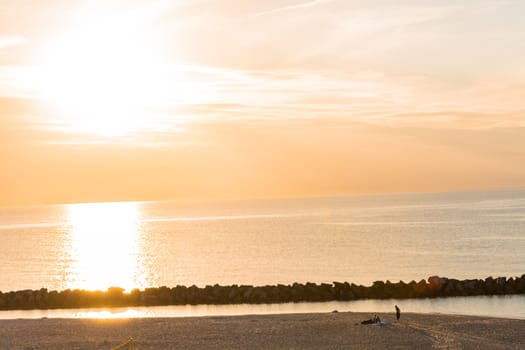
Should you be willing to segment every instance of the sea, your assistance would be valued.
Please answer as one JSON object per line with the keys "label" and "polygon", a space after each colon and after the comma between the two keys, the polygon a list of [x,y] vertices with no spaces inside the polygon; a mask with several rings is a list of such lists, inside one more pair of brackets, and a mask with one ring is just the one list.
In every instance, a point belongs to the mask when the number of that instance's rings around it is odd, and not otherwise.
{"label": "sea", "polygon": [[[368,286],[377,280],[396,282],[426,279],[433,275],[461,279],[522,276],[525,272],[525,189],[431,193],[408,193],[300,198],[212,201],[175,201],[88,203],[63,205],[0,208],[0,291],[46,288],[50,290],[76,289],[103,290],[113,286],[122,287],[129,291],[135,288],[184,285],[257,285],[344,281]],[[525,318],[525,295],[508,296],[423,299],[419,300],[334,302],[326,303],[292,303],[273,305],[181,306],[95,310],[0,311],[0,318],[85,317],[156,317],[338,311],[391,311],[394,303],[401,304],[403,311],[454,313],[500,317]]]}

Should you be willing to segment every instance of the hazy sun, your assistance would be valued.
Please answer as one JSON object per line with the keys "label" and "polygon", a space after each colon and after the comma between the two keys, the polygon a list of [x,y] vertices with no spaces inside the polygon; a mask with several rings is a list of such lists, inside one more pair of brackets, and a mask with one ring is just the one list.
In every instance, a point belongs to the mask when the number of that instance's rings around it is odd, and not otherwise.
{"label": "hazy sun", "polygon": [[138,30],[132,21],[112,17],[82,23],[68,29],[62,34],[50,41],[41,54],[37,84],[40,95],[53,103],[58,113],[68,126],[81,132],[90,132],[109,136],[125,134],[145,127],[149,121],[149,112],[157,106],[162,98],[164,86],[161,68],[162,61],[159,51],[152,43],[152,35],[143,29]]}

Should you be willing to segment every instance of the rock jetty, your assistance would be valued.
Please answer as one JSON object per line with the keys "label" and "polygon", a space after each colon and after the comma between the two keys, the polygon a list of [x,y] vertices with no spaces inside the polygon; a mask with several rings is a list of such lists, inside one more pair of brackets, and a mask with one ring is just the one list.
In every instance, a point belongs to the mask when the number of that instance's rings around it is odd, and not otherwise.
{"label": "rock jetty", "polygon": [[77,308],[112,307],[150,306],[196,304],[277,303],[295,302],[348,301],[362,299],[395,299],[464,296],[493,295],[525,294],[525,274],[520,277],[504,277],[461,280],[431,275],[427,280],[404,282],[376,281],[370,286],[357,285],[353,283],[343,282],[324,283],[318,284],[309,282],[304,284],[296,283],[289,285],[282,284],[262,286],[240,285],[223,286],[217,285],[201,287],[194,286],[186,286],[147,288],[143,290],[135,289],[127,293],[123,288],[112,287],[105,291],[68,290],[58,291],[49,291],[44,288],[37,290],[23,290],[0,293],[0,310],[30,309]]}

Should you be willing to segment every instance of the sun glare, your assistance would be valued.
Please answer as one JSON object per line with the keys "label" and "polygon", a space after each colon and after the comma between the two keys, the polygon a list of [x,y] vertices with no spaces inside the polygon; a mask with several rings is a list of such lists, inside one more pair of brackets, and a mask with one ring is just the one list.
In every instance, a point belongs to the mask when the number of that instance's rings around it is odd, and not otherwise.
{"label": "sun glare", "polygon": [[67,288],[78,288],[90,290],[104,290],[112,286],[117,286],[130,290],[135,287],[143,285],[142,274],[138,265],[138,261],[140,250],[140,232],[139,227],[140,211],[137,203],[94,203],[92,204],[77,204],[68,206],[68,220],[71,226],[71,258],[72,264],[69,273]]}
{"label": "sun glare", "polygon": [[52,102],[65,124],[76,131],[91,133],[107,136],[116,136],[140,130],[148,124],[151,113],[161,102],[163,93],[165,89],[161,72],[162,62],[160,50],[155,47],[152,33],[135,28],[132,21],[111,17],[91,22],[85,21],[65,31],[48,43],[40,55],[37,82],[37,88],[42,98]]}

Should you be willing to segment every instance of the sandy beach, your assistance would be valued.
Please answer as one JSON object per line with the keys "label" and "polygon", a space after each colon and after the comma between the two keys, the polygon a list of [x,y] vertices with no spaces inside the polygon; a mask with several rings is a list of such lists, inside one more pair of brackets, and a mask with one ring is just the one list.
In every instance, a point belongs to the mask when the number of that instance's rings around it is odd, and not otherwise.
{"label": "sandy beach", "polygon": [[370,314],[343,312],[339,313],[272,315],[216,317],[125,319],[62,319],[0,320],[0,349],[45,349],[108,350],[130,338],[135,339],[137,348],[145,350],[176,349],[454,349],[522,349],[525,343],[525,320],[499,319],[495,318],[430,314],[403,314],[400,321],[396,321],[394,314],[381,314],[382,319],[390,320],[390,324],[383,326],[370,326],[359,324],[363,320],[369,318]]}

